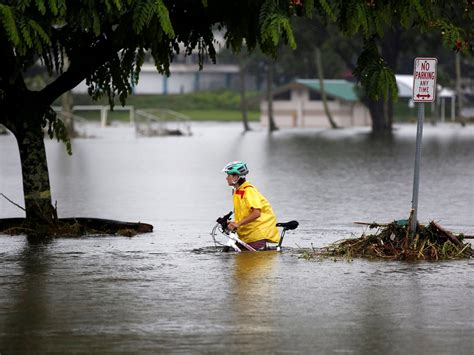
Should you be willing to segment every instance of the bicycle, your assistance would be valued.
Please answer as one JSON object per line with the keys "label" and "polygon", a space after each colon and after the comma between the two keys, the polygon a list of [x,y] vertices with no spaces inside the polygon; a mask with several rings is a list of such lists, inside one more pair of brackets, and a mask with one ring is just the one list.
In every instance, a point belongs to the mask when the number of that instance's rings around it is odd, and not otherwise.
{"label": "bicycle", "polygon": [[[243,241],[236,235],[235,231],[230,232],[227,227],[228,222],[231,218],[233,213],[232,211],[222,217],[217,218],[216,223],[212,229],[211,234],[216,248],[221,246],[225,252],[230,251],[230,248],[237,252],[242,252],[242,247],[249,251],[258,251]],[[293,220],[282,223],[277,223],[275,227],[281,227],[280,242],[275,246],[267,246],[263,251],[271,250],[282,251],[282,244],[285,235],[288,230],[295,230],[298,226],[300,222]],[[221,236],[225,238],[226,242],[222,242],[219,238]]]}

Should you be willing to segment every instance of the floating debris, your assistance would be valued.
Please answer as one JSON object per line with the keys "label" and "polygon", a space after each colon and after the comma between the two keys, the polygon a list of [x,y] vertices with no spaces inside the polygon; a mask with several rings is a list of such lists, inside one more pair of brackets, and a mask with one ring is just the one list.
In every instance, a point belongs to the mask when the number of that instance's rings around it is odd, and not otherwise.
{"label": "floating debris", "polygon": [[329,257],[350,259],[355,258],[384,259],[393,260],[447,260],[469,258],[474,255],[470,243],[464,243],[465,236],[461,234],[456,235],[432,221],[427,226],[418,224],[415,237],[411,236],[408,220],[399,220],[388,224],[368,223],[359,223],[368,225],[369,229],[378,229],[372,234],[364,234],[360,237],[341,240],[322,248],[306,251],[302,257],[309,260]]}

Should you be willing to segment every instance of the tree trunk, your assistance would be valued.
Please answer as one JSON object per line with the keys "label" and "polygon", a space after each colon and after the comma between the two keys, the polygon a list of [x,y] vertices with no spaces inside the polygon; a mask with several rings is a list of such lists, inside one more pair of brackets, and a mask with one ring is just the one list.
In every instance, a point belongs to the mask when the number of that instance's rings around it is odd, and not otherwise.
{"label": "tree trunk", "polygon": [[61,97],[61,102],[62,106],[61,109],[61,115],[67,130],[69,137],[76,137],[77,135],[74,125],[74,116],[72,111],[73,101],[72,92],[70,91],[66,91]]}
{"label": "tree trunk", "polygon": [[461,86],[461,57],[460,53],[456,53],[455,56],[455,61],[456,83],[456,90],[457,108],[458,118],[460,122],[463,127],[466,125],[466,121],[462,114],[463,106],[463,98]]}
{"label": "tree trunk", "polygon": [[271,60],[268,62],[267,71],[267,91],[268,117],[269,131],[270,133],[278,129],[274,121],[273,108],[273,95],[272,91],[273,87],[273,78],[274,62],[275,61]]}
{"label": "tree trunk", "polygon": [[248,121],[248,114],[246,97],[245,74],[245,69],[243,63],[241,53],[238,57],[239,71],[240,95],[241,99],[240,101],[240,105],[242,116],[242,120],[244,128],[244,131],[249,131],[250,129]]}
{"label": "tree trunk", "polygon": [[[63,93],[61,97],[61,106],[62,104],[61,113],[62,117],[68,133],[69,137],[76,137],[77,135],[75,131],[74,124],[74,118],[72,110],[73,104],[73,98],[72,93],[70,90]],[[67,56],[64,56],[64,70],[67,70],[69,67],[69,60]]]}
{"label": "tree trunk", "polygon": [[34,226],[49,224],[54,223],[57,217],[56,212],[52,205],[50,183],[44,141],[44,134],[41,125],[42,118],[45,111],[41,105],[36,104],[34,94],[24,92],[23,95],[14,95],[9,97],[8,104],[4,110],[4,121],[5,125],[12,133],[15,137],[18,145],[21,164],[23,185],[24,200],[24,204],[26,215],[26,219],[29,225]]}
{"label": "tree trunk", "polygon": [[389,99],[386,102],[386,113],[387,131],[388,133],[392,132],[393,128],[394,105],[393,99],[391,98],[392,93],[390,91],[389,95]]}
{"label": "tree trunk", "polygon": [[387,103],[382,99],[377,100],[373,100],[366,98],[363,103],[368,107],[372,120],[372,134],[384,134],[391,133],[391,124],[390,127],[388,121],[387,116]]}
{"label": "tree trunk", "polygon": [[[364,102],[369,109],[372,120],[372,133],[377,134],[392,134],[393,112],[393,100],[390,92],[386,101],[382,99],[377,100],[365,99]],[[401,36],[403,32],[399,26],[386,31],[384,38],[381,42],[381,52],[382,56],[386,61],[389,67],[393,69],[396,72],[398,65],[398,61],[400,50],[402,45]]]}
{"label": "tree trunk", "polygon": [[51,193],[49,176],[44,141],[44,135],[41,127],[37,124],[26,124],[26,119],[22,125],[21,130],[16,132],[15,136],[18,144],[22,170],[23,186],[26,216],[27,221],[32,224],[42,224],[46,223],[50,224],[54,222],[56,218],[56,214],[51,202]]}
{"label": "tree trunk", "polygon": [[324,86],[324,76],[322,63],[321,54],[319,47],[316,47],[315,52],[316,65],[319,79],[320,87],[320,91],[324,109],[326,116],[328,119],[332,129],[340,128],[339,127],[334,120],[330,111],[329,108],[327,99]]}

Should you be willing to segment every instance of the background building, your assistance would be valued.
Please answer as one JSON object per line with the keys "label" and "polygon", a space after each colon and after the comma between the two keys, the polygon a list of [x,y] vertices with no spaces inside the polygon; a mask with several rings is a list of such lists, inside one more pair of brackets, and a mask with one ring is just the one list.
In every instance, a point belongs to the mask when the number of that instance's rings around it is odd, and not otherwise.
{"label": "background building", "polygon": [[[288,84],[278,88],[273,93],[273,113],[275,122],[278,127],[312,127],[329,128],[331,127],[325,112],[322,100],[321,101],[320,83],[318,79],[298,79]],[[328,106],[331,114],[338,127],[369,126],[371,123],[370,114],[366,106],[361,103],[356,94],[355,89],[356,84],[342,79],[332,79],[323,81],[328,102]],[[262,99],[260,104],[261,120],[262,125],[268,125],[268,104],[266,99]]]}

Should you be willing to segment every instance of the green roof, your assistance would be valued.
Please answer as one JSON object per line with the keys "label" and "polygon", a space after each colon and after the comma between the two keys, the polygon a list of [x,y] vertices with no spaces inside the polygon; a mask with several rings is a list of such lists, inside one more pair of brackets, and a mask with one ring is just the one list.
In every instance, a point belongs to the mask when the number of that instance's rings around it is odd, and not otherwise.
{"label": "green roof", "polygon": [[[356,84],[343,79],[325,79],[324,82],[324,87],[326,94],[343,100],[350,101],[358,101],[359,99],[356,94],[355,89]],[[303,85],[311,89],[320,92],[320,83],[319,79],[297,79],[296,83]]]}

